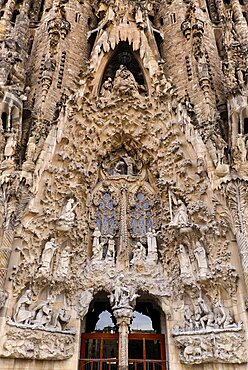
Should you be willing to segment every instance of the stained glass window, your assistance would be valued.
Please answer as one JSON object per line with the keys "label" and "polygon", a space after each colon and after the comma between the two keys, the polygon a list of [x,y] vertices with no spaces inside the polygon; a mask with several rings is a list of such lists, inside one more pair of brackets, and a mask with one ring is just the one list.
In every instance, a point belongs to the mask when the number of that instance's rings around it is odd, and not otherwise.
{"label": "stained glass window", "polygon": [[135,206],[131,213],[131,224],[132,232],[133,236],[138,237],[136,236],[140,237],[145,236],[146,232],[153,227],[152,218],[151,206],[150,202],[146,199],[145,195],[141,192],[140,192],[136,195],[136,199]]}
{"label": "stained glass window", "polygon": [[102,235],[115,235],[116,227],[116,217],[117,213],[116,211],[114,202],[112,197],[110,193],[106,192],[107,193],[104,193],[98,205],[96,213],[96,222],[98,227],[101,232]]}

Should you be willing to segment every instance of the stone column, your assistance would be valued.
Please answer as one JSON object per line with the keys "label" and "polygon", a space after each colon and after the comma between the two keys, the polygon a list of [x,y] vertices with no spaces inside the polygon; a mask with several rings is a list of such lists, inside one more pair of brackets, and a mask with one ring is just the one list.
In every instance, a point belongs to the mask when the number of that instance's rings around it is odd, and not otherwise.
{"label": "stone column", "polygon": [[119,364],[118,366],[119,370],[128,370],[128,340],[129,328],[133,314],[133,310],[130,306],[130,308],[117,308],[113,313],[117,321],[118,330],[119,334],[118,362]]}

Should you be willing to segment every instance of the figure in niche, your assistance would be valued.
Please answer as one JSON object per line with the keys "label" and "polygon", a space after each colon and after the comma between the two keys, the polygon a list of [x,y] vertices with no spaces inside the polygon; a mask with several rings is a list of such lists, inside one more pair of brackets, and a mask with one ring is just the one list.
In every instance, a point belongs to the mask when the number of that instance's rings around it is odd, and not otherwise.
{"label": "figure in niche", "polygon": [[133,158],[126,154],[122,154],[117,161],[113,162],[109,165],[109,161],[107,164],[103,164],[103,168],[107,170],[108,174],[112,176],[112,175],[116,176],[120,175],[124,175],[135,176],[137,173],[141,168],[141,163],[138,163],[138,167],[137,169],[137,164]]}
{"label": "figure in niche", "polygon": [[120,65],[120,66],[116,73],[114,81],[113,90],[117,92],[121,95],[133,95],[131,96],[136,97],[139,95],[138,90],[138,85],[133,75],[124,65]]}
{"label": "figure in niche", "polygon": [[26,161],[30,161],[33,162],[34,160],[35,153],[36,149],[36,140],[35,136],[31,136],[28,141],[27,147],[26,160]]}
{"label": "figure in niche", "polygon": [[107,238],[108,236],[108,242],[106,258],[109,262],[110,261],[114,262],[115,260],[115,254],[116,256],[115,247],[115,241],[112,235],[108,235]]}
{"label": "figure in niche", "polygon": [[131,265],[135,265],[142,264],[145,262],[146,258],[146,250],[142,243],[138,241],[134,247],[133,256],[130,262]]}
{"label": "figure in niche", "polygon": [[57,248],[54,237],[53,239],[52,237],[51,240],[47,242],[46,243],[44,249],[42,253],[41,261],[41,265],[39,269],[39,273],[43,275],[48,275],[51,269],[51,265],[52,259]]}
{"label": "figure in niche", "polygon": [[116,164],[114,168],[114,175],[126,175],[128,174],[127,170],[127,166],[124,160],[122,159],[120,160],[116,163]]}
{"label": "figure in niche", "polygon": [[50,305],[51,301],[51,298],[46,299],[48,300],[42,302],[35,307],[33,311],[33,317],[32,324],[34,325],[41,326],[45,326],[45,327],[49,325],[51,321],[52,317],[52,309]]}
{"label": "figure in niche", "polygon": [[245,162],[246,162],[247,156],[247,137],[241,134],[238,134],[237,141],[237,147],[239,151],[239,156],[242,163]]}
{"label": "figure in niche", "polygon": [[70,259],[71,256],[73,256],[73,254],[69,252],[71,251],[69,246],[67,246],[61,253],[59,262],[57,272],[57,276],[62,279],[66,278],[68,274]]}
{"label": "figure in niche", "polygon": [[146,234],[147,240],[148,254],[148,258],[156,261],[158,257],[157,250],[157,237],[158,233],[153,229],[149,228],[147,233]]}
{"label": "figure in niche", "polygon": [[29,324],[32,317],[33,317],[33,313],[34,312],[30,311],[30,306],[32,302],[32,294],[31,290],[28,289],[19,299],[16,304],[14,310],[13,317],[13,321],[17,323],[28,324]]}
{"label": "figure in niche", "polygon": [[193,272],[192,267],[189,256],[184,245],[180,243],[178,257],[179,258],[180,270],[180,276],[183,278],[192,278],[193,276]]}
{"label": "figure in niche", "polygon": [[199,241],[197,241],[196,244],[196,248],[194,249],[194,253],[197,263],[200,277],[204,278],[207,276],[208,270],[208,263],[205,249]]}
{"label": "figure in niche", "polygon": [[178,200],[177,205],[178,207],[176,211],[173,219],[171,223],[171,225],[176,225],[178,226],[185,225],[189,224],[189,219],[188,215],[187,208],[184,202],[180,200]]}
{"label": "figure in niche", "polygon": [[75,221],[75,218],[76,216],[74,211],[77,206],[78,205],[73,198],[69,198],[66,203],[63,207],[59,220],[59,226],[64,226],[69,228],[73,226]]}

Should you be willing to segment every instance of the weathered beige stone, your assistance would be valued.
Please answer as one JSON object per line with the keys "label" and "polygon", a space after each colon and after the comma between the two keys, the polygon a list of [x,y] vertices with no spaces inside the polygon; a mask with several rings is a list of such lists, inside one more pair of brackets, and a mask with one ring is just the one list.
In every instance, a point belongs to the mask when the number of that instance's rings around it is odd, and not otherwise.
{"label": "weathered beige stone", "polygon": [[158,1],[43,0],[0,1],[0,248],[0,370],[58,370],[77,369],[81,351],[81,337],[93,312],[98,315],[97,297],[103,293],[119,334],[118,349],[120,370],[128,370],[128,333],[137,310],[148,301],[160,316],[160,332],[164,335],[167,366],[169,370],[204,369],[210,370],[247,369],[248,295],[248,136],[247,83],[248,79],[247,48],[248,35],[246,2],[213,0],[199,1],[166,0]]}

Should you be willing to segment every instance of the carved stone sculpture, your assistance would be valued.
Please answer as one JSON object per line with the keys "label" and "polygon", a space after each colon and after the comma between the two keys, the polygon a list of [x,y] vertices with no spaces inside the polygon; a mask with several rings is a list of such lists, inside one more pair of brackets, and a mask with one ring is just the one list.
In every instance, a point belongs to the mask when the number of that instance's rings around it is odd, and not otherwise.
{"label": "carved stone sculpture", "polygon": [[193,276],[193,272],[191,262],[188,254],[184,245],[180,243],[178,255],[180,266],[180,274],[182,278],[192,278]]}
{"label": "carved stone sculpture", "polygon": [[51,319],[50,326],[54,328],[59,331],[65,331],[66,327],[69,322],[71,317],[68,313],[65,307],[62,308],[53,312]]}
{"label": "carved stone sculpture", "polygon": [[185,364],[190,365],[196,364],[217,362],[230,363],[244,363],[248,360],[243,345],[244,338],[243,335],[236,333],[227,333],[215,334],[210,334],[190,336],[185,336],[179,335],[174,339],[176,346],[181,350],[180,357],[180,361]]}
{"label": "carved stone sculpture", "polygon": [[178,207],[175,213],[175,214],[171,223],[173,225],[182,226],[180,225],[185,225],[189,224],[189,219],[187,211],[187,208],[183,201],[180,200],[179,199],[177,203]]}
{"label": "carved stone sculpture", "polygon": [[42,302],[36,306],[33,310],[33,313],[32,324],[38,327],[43,327],[49,326],[50,322],[51,324],[52,314],[52,309],[50,304],[51,302],[51,298],[46,299],[48,300]]}
{"label": "carved stone sculpture", "polygon": [[70,257],[73,256],[73,255],[69,246],[66,246],[62,251],[60,257],[59,262],[56,273],[59,278],[63,278],[62,279],[67,277],[69,268],[70,261]]}
{"label": "carved stone sculpture", "polygon": [[8,134],[8,136],[5,148],[4,155],[6,159],[11,159],[13,156],[15,152],[15,148],[17,143],[16,138],[16,134],[14,130],[12,132]]}
{"label": "carved stone sculpture", "polygon": [[107,247],[106,260],[113,262],[115,261],[115,257],[116,253],[115,248],[115,241],[112,235],[108,235],[108,243]]}
{"label": "carved stone sculpture", "polygon": [[197,261],[199,272],[200,277],[205,278],[209,270],[208,269],[208,263],[207,259],[206,252],[202,244],[198,241],[196,243],[196,247],[194,250],[194,254]]}
{"label": "carved stone sculpture", "polygon": [[75,336],[69,334],[55,333],[51,333],[37,330],[25,329],[17,328],[7,332],[5,340],[3,346],[4,350],[3,357],[20,358],[28,359],[49,360],[62,360],[70,358],[74,352]]}
{"label": "carved stone sculpture", "polygon": [[123,281],[123,275],[121,275],[118,279],[115,286],[113,291],[110,296],[110,301],[113,310],[126,308],[130,309],[135,305],[136,299],[138,296],[137,294],[133,292],[127,287]]}
{"label": "carved stone sculpture", "polygon": [[51,240],[46,242],[44,249],[42,253],[41,260],[41,264],[39,269],[39,273],[42,275],[48,275],[51,270],[51,265],[53,256],[57,248],[54,237]]}
{"label": "carved stone sculpture", "polygon": [[68,199],[61,212],[61,214],[58,221],[59,229],[65,230],[69,229],[74,225],[76,216],[74,211],[77,206],[77,204],[73,198],[69,198],[71,199]]}
{"label": "carved stone sculpture", "polygon": [[87,313],[89,308],[89,305],[93,298],[93,294],[94,290],[93,288],[89,288],[83,292],[80,297],[79,302],[79,315],[82,320]]}
{"label": "carved stone sculpture", "polygon": [[143,264],[146,259],[146,250],[142,243],[138,242],[137,242],[134,247],[133,256],[130,262],[131,265],[136,265]]}
{"label": "carved stone sculpture", "polygon": [[34,312],[30,311],[30,306],[32,302],[32,294],[31,290],[28,289],[19,299],[16,304],[14,308],[13,317],[13,321],[17,323],[29,324],[32,317],[33,317],[33,313]]}
{"label": "carved stone sculpture", "polygon": [[146,234],[147,239],[148,255],[148,260],[152,261],[157,262],[158,256],[157,237],[158,233],[153,229],[150,228]]}

